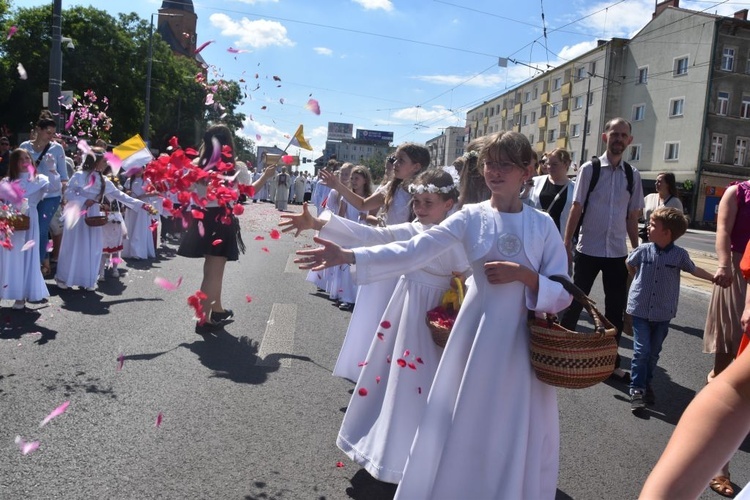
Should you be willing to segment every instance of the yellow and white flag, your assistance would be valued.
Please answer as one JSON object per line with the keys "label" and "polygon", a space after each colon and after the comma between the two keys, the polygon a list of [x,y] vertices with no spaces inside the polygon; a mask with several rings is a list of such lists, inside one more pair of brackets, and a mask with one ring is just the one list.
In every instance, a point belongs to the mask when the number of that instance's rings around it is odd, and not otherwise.
{"label": "yellow and white flag", "polygon": [[294,146],[311,151],[314,149],[305,138],[303,132],[303,125],[300,125],[291,140],[287,148],[287,150],[290,146]]}
{"label": "yellow and white flag", "polygon": [[126,171],[132,168],[144,166],[154,159],[154,158],[147,146],[139,134],[137,134],[113,149],[113,154],[122,160],[120,169]]}

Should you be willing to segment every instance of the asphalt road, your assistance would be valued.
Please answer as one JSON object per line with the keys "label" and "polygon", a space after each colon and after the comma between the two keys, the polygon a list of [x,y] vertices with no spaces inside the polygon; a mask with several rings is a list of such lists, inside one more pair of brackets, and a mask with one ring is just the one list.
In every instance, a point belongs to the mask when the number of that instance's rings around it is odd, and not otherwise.
{"label": "asphalt road", "polygon": [[[392,498],[393,488],[374,481],[335,447],[335,439],[353,384],[330,376],[350,316],[313,292],[315,288],[291,263],[293,251],[311,243],[310,237],[271,239],[269,234],[279,214],[268,204],[248,205],[241,222],[248,250],[238,263],[228,263],[224,292],[224,303],[235,310],[236,320],[210,340],[196,335],[186,298],[200,287],[201,261],[174,257],[173,247],[163,248],[157,262],[128,262],[129,271],[118,280],[111,278],[96,292],[58,291],[53,285],[50,303],[21,313],[3,307],[0,320],[0,499],[47,498],[385,499]],[[679,314],[667,339],[655,385],[658,405],[639,419],[630,413],[626,386],[608,382],[586,390],[559,392],[562,439],[558,498],[591,499],[635,498],[686,405],[703,385],[712,360],[700,350],[708,296],[705,291],[684,288]],[[733,462],[733,481],[741,486],[750,480],[749,446],[745,443]],[[38,450],[23,456],[13,442],[16,436],[41,442]],[[174,281],[183,276],[182,287],[169,293],[152,282],[157,275]],[[39,422],[63,401],[71,401],[67,411],[40,429]],[[629,361],[631,342],[626,336],[620,353]],[[154,426],[159,412],[164,416],[160,427]],[[124,365],[118,372],[118,355],[123,354]],[[702,498],[719,498],[709,491]]]}

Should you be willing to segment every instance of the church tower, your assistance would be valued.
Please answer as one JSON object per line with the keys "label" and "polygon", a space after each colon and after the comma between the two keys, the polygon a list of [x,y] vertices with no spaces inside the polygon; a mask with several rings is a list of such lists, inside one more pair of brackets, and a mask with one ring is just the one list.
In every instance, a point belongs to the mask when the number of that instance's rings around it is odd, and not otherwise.
{"label": "church tower", "polygon": [[197,15],[195,14],[192,0],[164,0],[159,10],[159,14],[157,31],[161,36],[163,40],[167,42],[175,53],[192,59],[195,58],[194,52],[196,47],[197,33],[196,35]]}

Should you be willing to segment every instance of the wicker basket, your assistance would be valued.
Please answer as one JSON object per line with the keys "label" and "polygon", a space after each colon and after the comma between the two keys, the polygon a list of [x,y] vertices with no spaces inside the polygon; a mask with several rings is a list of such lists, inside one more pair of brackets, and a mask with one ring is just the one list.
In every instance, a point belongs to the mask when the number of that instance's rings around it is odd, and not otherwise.
{"label": "wicker basket", "polygon": [[531,363],[539,380],[553,386],[574,389],[587,388],[605,380],[611,375],[615,367],[618,346],[615,339],[616,329],[594,306],[594,302],[566,278],[554,276],[551,279],[560,283],[582,304],[594,321],[595,328],[593,333],[582,333],[571,331],[552,321],[550,317],[536,318],[532,311],[529,318]]}
{"label": "wicker basket", "polygon": [[21,214],[17,214],[10,218],[4,219],[11,228],[15,231],[24,231],[30,229],[30,217],[26,215]]}
{"label": "wicker basket", "polygon": [[108,217],[105,213],[104,215],[94,216],[87,216],[84,220],[86,224],[91,227],[99,227],[105,225],[108,221]]}
{"label": "wicker basket", "polygon": [[443,294],[441,305],[428,311],[426,315],[426,321],[432,335],[433,340],[439,347],[444,348],[446,344],[459,309],[464,297],[464,291],[463,284],[458,277],[452,279],[456,285],[456,290],[450,289]]}

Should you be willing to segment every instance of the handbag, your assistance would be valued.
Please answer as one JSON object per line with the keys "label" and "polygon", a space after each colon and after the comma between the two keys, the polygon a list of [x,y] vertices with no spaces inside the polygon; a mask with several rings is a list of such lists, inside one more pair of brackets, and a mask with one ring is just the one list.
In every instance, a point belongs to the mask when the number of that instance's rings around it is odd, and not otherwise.
{"label": "handbag", "polygon": [[456,286],[455,290],[451,287],[443,294],[440,305],[430,310],[426,314],[426,322],[431,332],[433,341],[441,348],[445,347],[464,297],[464,287],[462,282],[457,276],[452,279]]}
{"label": "handbag", "polygon": [[614,371],[618,347],[615,338],[617,329],[594,306],[595,302],[564,276],[549,276],[550,280],[560,283],[577,301],[581,303],[593,320],[594,324],[594,331],[590,333],[571,331],[556,323],[550,315],[545,314],[545,318],[538,318],[533,311],[529,311],[528,321],[530,332],[530,357],[532,366],[538,379],[550,385],[564,388],[579,389],[592,386],[607,379]]}
{"label": "handbag", "polygon": [[106,208],[102,205],[103,197],[105,189],[105,181],[101,173],[99,173],[100,178],[101,182],[101,187],[100,192],[95,201],[100,204],[101,209],[104,210],[104,214],[95,216],[86,216],[84,220],[87,226],[94,227],[99,227],[105,225],[108,221],[108,216],[106,212]]}

